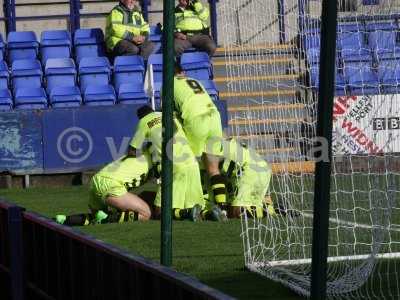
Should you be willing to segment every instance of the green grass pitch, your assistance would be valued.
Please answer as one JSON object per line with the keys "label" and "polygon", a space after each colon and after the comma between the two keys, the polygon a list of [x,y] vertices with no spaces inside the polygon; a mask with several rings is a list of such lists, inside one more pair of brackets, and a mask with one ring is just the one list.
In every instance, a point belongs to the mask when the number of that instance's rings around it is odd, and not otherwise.
{"label": "green grass pitch", "polygon": [[[293,292],[279,284],[253,273],[244,270],[244,261],[241,234],[241,225],[239,220],[231,220],[226,223],[208,222],[194,223],[187,221],[173,222],[173,265],[176,270],[192,275],[207,284],[239,299],[302,299]],[[349,248],[356,247],[356,254],[369,254],[371,250],[371,222],[377,224],[387,219],[389,213],[385,208],[389,203],[392,208],[390,221],[394,227],[384,237],[381,253],[392,252],[400,252],[400,193],[398,188],[400,184],[400,176],[396,174],[390,178],[385,174],[358,173],[336,175],[332,181],[331,216],[344,223],[339,226],[337,222],[331,222],[329,248],[331,256],[347,255]],[[63,188],[41,188],[0,190],[0,196],[15,202],[28,209],[50,217],[59,213],[70,214],[87,211],[88,188],[84,186]],[[160,221],[155,221],[124,224],[109,224],[77,228],[100,239],[142,256],[159,261],[160,245]],[[376,294],[378,299],[383,299],[392,293],[400,296],[400,288],[397,282],[399,277],[400,259],[379,261],[369,279],[359,292],[365,295]],[[302,176],[302,184],[296,180],[289,182],[291,193],[284,197],[291,197],[293,208],[312,214],[313,198],[313,177]],[[311,254],[311,240],[303,247],[291,247],[292,257],[301,257],[305,250],[309,258]],[[312,218],[301,218],[302,227],[308,237],[312,237]],[[275,220],[275,225],[286,231],[285,219]],[[279,178],[274,178],[273,187],[280,187]],[[345,265],[330,264],[331,271]],[[363,226],[352,230],[354,222]],[[389,198],[385,197],[388,189]],[[368,211],[374,206],[373,212]]]}
{"label": "green grass pitch", "polygon": [[[302,299],[293,292],[279,284],[253,273],[244,270],[244,262],[239,220],[233,220],[226,223],[209,222],[195,223],[187,221],[173,222],[173,267],[177,270],[192,275],[204,283],[240,299],[278,299],[287,300]],[[85,186],[79,187],[57,188],[40,188],[0,190],[0,196],[19,204],[28,210],[38,212],[46,216],[51,217],[58,213],[71,214],[86,211],[88,192]],[[159,262],[160,242],[160,221],[150,221],[125,224],[108,224],[84,227],[79,227],[78,229],[119,247]]]}

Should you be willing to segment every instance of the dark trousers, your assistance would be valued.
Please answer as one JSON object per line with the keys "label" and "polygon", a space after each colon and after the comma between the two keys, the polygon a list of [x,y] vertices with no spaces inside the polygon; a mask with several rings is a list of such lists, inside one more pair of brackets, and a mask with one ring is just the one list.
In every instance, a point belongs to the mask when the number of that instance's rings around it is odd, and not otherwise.
{"label": "dark trousers", "polygon": [[146,41],[139,45],[135,45],[133,42],[125,40],[121,40],[121,41],[117,43],[113,49],[112,54],[114,57],[116,56],[137,55],[141,55],[146,61],[154,49],[154,44],[150,41],[146,40]]}
{"label": "dark trousers", "polygon": [[175,51],[178,56],[179,56],[187,49],[193,47],[200,51],[204,51],[208,53],[210,55],[208,56],[213,56],[214,53],[216,49],[216,45],[209,35],[201,34],[196,34],[191,36],[187,36],[186,40],[175,38]]}

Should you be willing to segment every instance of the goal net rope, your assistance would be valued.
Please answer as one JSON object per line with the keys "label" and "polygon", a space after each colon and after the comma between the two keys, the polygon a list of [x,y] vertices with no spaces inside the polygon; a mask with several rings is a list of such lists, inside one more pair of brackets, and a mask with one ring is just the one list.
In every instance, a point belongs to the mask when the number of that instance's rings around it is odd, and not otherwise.
{"label": "goal net rope", "polygon": [[[266,217],[260,220],[242,215],[242,233],[246,268],[282,283],[304,296],[310,296],[315,157],[324,158],[324,141],[316,138],[316,124],[318,91],[321,1],[293,0],[219,0],[218,8],[219,43],[224,46],[227,83],[226,99],[229,113],[229,127],[228,134],[256,149],[272,165],[273,175],[270,192],[279,215]],[[400,299],[400,175],[400,86],[400,1],[378,0],[339,0],[335,93],[333,119],[333,158],[332,162],[327,295],[331,299]]]}

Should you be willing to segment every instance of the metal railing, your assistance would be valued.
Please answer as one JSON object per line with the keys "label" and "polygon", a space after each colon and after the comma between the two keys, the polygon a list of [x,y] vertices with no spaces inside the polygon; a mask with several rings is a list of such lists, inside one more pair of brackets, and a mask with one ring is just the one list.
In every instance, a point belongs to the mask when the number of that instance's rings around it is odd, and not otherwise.
{"label": "metal railing", "polygon": [[180,299],[234,299],[229,296],[207,286],[192,277],[177,272],[140,256],[121,250],[116,247],[79,232],[72,228],[60,225],[44,217],[32,212],[24,212],[24,209],[0,199],[0,276],[1,298],[26,299]]}

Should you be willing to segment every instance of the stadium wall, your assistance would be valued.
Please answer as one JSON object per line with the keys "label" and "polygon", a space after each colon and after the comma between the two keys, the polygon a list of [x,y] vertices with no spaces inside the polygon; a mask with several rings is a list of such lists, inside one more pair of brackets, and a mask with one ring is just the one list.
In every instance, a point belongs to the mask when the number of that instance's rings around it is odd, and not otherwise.
{"label": "stadium wall", "polygon": [[[105,107],[92,107],[84,106],[72,109],[53,109],[37,111],[21,111],[1,112],[0,117],[0,156],[2,160],[0,172],[9,172],[13,174],[43,174],[79,172],[96,169],[109,162],[118,158],[124,154],[138,122],[136,111],[141,105],[119,105]],[[226,104],[220,101],[216,102],[221,114],[223,127],[227,128]]]}

